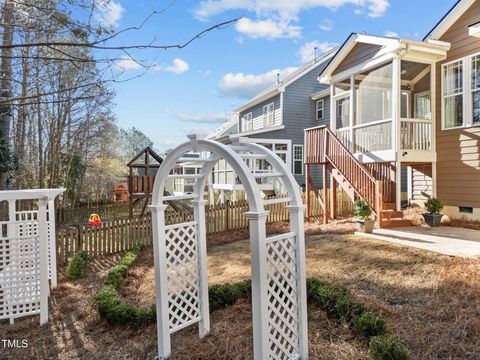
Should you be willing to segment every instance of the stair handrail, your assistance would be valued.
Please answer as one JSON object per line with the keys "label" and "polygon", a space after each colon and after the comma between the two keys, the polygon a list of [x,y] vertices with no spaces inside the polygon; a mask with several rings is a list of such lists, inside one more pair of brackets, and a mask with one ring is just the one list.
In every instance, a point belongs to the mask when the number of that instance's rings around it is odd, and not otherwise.
{"label": "stair handrail", "polygon": [[[314,141],[314,145],[319,145],[320,151],[323,146],[323,154],[320,154],[323,163],[329,162],[333,166],[341,173],[342,173],[358,195],[369,203],[377,217],[380,218],[382,204],[382,182],[376,179],[355,157],[335,134],[328,125],[324,125],[306,131],[306,133],[315,131],[321,136],[323,131],[324,139],[319,139],[316,137],[310,138],[310,142]],[[353,174],[349,174],[346,166],[342,166],[340,159],[337,159],[337,156],[343,157],[353,164],[355,168],[349,170],[360,170],[361,183],[366,182],[364,187],[352,178]],[[331,148],[332,144],[338,149],[337,154],[331,153],[335,150]],[[313,144],[306,144],[310,146]]]}

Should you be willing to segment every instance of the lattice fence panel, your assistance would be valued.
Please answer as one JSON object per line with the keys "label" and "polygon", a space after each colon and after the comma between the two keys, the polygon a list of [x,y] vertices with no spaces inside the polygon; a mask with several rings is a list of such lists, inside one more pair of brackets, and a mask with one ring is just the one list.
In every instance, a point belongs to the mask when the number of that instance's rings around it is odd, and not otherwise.
{"label": "lattice fence panel", "polygon": [[38,224],[36,217],[25,215],[20,221],[10,222],[0,222],[1,233],[0,242],[0,319],[12,319],[28,315],[40,313],[40,269]]}
{"label": "lattice fence panel", "polygon": [[199,283],[199,272],[198,249],[196,235],[197,222],[186,223],[173,225],[166,227],[166,247],[168,294],[168,304],[170,327],[170,332],[172,333],[187,326],[199,321],[200,319],[199,298],[200,294]]}
{"label": "lattice fence panel", "polygon": [[[55,228],[52,233],[50,227],[49,214],[47,210],[47,227],[48,249],[48,278],[51,279],[52,275],[52,258],[51,260],[52,246],[56,252],[55,245]],[[27,211],[16,211],[16,221],[22,222],[27,221],[34,221],[34,224],[37,224],[38,210],[31,210]]]}
{"label": "lattice fence panel", "polygon": [[290,237],[272,242],[267,242],[266,248],[267,262],[267,270],[268,324],[269,359],[282,360],[290,360],[299,358],[299,324],[297,282],[296,254],[294,237]]}

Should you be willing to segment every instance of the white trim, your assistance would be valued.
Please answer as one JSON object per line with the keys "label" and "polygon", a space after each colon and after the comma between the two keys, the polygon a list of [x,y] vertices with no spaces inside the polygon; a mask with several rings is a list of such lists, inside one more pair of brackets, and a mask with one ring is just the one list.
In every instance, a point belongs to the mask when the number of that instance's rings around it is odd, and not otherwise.
{"label": "white trim", "polygon": [[436,40],[440,39],[457,20],[474,4],[475,0],[462,0],[452,9],[450,11],[440,23],[436,25],[434,29],[429,33],[425,39],[427,41],[431,39]]}
{"label": "white trim", "polygon": [[[292,149],[292,140],[286,139],[274,139],[256,138],[240,137],[239,140],[240,143],[251,143],[261,145],[268,144],[272,144],[272,151],[276,153],[286,154],[286,165],[291,172],[292,167],[292,155],[291,157]],[[287,144],[287,150],[275,151],[275,144]]]}
{"label": "white trim", "polygon": [[315,93],[311,95],[311,99],[315,101],[326,97],[330,95],[330,89],[329,87],[327,88],[322,90]]}
{"label": "white trim", "polygon": [[285,125],[279,125],[277,126],[273,126],[256,130],[234,134],[231,135],[230,138],[237,138],[246,136],[253,135],[261,133],[264,133],[272,131],[281,130],[285,128]]}
{"label": "white trim", "polygon": [[471,25],[469,28],[469,36],[480,37],[480,23],[476,23],[478,24]]}

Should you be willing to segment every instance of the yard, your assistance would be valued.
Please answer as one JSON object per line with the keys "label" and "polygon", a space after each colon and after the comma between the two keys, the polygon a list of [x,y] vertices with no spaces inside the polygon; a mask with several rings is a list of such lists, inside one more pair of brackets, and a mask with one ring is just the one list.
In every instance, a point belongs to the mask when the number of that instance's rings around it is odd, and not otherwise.
{"label": "yard", "polygon": [[[348,288],[363,302],[387,319],[388,331],[399,337],[413,359],[429,359],[450,358],[477,359],[480,355],[480,280],[480,259],[459,259],[358,237],[350,234],[307,235],[307,276],[316,277]],[[156,328],[152,325],[140,329],[111,326],[101,319],[93,306],[93,298],[109,268],[120,258],[110,255],[92,261],[87,269],[86,277],[76,281],[66,281],[61,273],[59,288],[53,292],[50,301],[50,316],[48,325],[39,329],[37,317],[19,320],[14,326],[0,326],[0,339],[28,339],[29,348],[10,350],[1,357],[8,359],[104,359],[108,358],[153,359],[156,353]],[[239,359],[252,358],[250,304],[245,300],[229,308],[215,311],[211,317],[212,329],[211,336],[198,340],[196,326],[183,330],[173,336],[173,359]],[[311,359],[368,359],[367,347],[352,334],[350,330],[315,307],[309,306],[309,332]],[[249,242],[244,240],[223,245],[209,247],[209,280],[211,284],[237,281],[250,278]],[[131,303],[148,307],[154,303],[154,282],[151,249],[146,247],[121,289],[121,296]]]}

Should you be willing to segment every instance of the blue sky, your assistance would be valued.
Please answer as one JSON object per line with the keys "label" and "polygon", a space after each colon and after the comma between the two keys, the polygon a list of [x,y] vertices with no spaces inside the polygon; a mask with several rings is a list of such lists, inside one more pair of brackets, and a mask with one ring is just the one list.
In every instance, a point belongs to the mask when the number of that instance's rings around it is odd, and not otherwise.
{"label": "blue sky", "polygon": [[[404,38],[421,39],[452,6],[455,0],[214,0],[199,1],[177,0],[164,12],[155,16],[140,30],[127,32],[114,41],[119,44],[144,44],[154,40],[156,44],[173,44],[182,43],[209,26],[237,17],[244,16],[239,22],[224,29],[212,31],[182,50],[141,50],[130,53],[148,67],[148,71],[128,58],[116,64],[124,79],[144,74],[133,80],[114,85],[116,94],[114,111],[121,127],[137,127],[149,136],[160,150],[164,151],[186,140],[186,133],[206,133],[221,125],[226,116],[257,92],[273,83],[278,72],[284,76],[313,57],[313,50],[316,45],[320,52],[342,43],[351,32],[366,32],[370,34],[397,36]],[[113,0],[97,18],[119,30],[140,24],[153,10],[162,10],[172,2],[165,0]]]}

